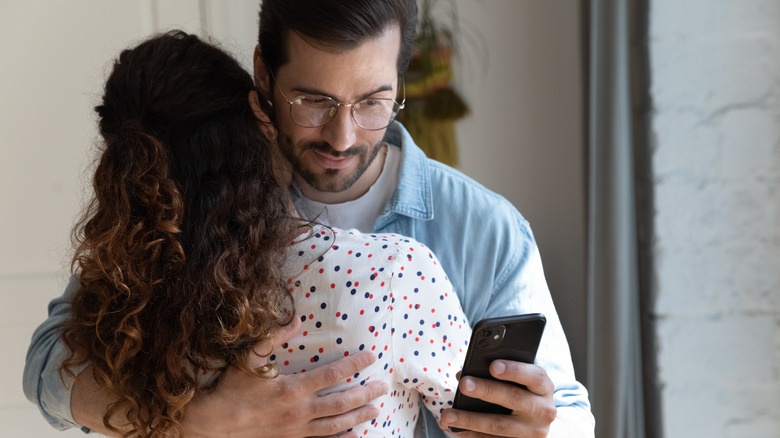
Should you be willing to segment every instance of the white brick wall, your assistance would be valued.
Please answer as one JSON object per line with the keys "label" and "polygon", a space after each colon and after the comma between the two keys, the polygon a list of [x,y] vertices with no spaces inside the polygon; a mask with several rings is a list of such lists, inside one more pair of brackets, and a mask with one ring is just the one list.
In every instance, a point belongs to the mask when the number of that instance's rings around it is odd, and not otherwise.
{"label": "white brick wall", "polygon": [[780,235],[780,2],[771,0],[655,0],[650,2],[650,38],[652,115],[651,120],[655,189],[655,284],[659,366],[665,437],[736,437],[777,438],[780,434]]}

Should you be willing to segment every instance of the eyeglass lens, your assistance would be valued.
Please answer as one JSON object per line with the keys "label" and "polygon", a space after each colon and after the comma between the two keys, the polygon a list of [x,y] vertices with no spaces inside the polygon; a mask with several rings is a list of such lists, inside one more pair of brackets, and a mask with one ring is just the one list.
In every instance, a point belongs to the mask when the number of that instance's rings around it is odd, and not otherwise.
{"label": "eyeglass lens", "polygon": [[[314,127],[321,126],[330,121],[338,113],[339,105],[334,99],[327,97],[300,96],[292,101],[291,110],[291,115],[294,121],[300,125],[308,127]],[[361,101],[352,105],[340,105],[344,106],[351,106],[350,110],[356,123],[364,129],[377,130],[387,127],[394,119],[400,106],[393,99],[375,98]]]}

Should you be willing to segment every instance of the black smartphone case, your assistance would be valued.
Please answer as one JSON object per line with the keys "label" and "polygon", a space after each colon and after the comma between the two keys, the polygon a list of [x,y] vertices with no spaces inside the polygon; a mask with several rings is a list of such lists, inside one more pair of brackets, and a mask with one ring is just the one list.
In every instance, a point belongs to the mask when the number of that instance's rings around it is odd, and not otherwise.
{"label": "black smartphone case", "polygon": [[[520,315],[492,318],[481,320],[474,327],[461,376],[472,376],[480,378],[496,380],[489,374],[489,366],[495,359],[503,359],[533,364],[546,323],[546,318],[540,313]],[[501,414],[508,414],[512,412],[507,408],[463,395],[458,389],[453,404],[454,408],[472,411]],[[498,341],[494,338],[497,334],[501,335]],[[457,432],[461,430],[452,429]]]}

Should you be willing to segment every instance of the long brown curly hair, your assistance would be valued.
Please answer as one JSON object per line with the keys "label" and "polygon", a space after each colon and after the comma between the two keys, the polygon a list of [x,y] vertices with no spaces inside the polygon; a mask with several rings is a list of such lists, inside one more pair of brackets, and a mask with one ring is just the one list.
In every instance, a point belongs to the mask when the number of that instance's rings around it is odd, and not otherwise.
{"label": "long brown curly hair", "polygon": [[[263,137],[247,99],[254,81],[231,56],[191,35],[176,31],[159,35],[121,53],[105,85],[102,103],[96,107],[103,141],[93,180],[94,196],[73,231],[75,251],[72,268],[81,285],[72,300],[72,313],[61,334],[70,353],[60,369],[74,377],[73,368],[90,363],[97,383],[116,399],[102,418],[108,428],[128,436],[164,436],[180,434],[186,405],[202,388],[201,371],[219,372],[229,365],[258,376],[273,376],[273,366],[254,369],[249,364],[253,345],[267,337],[273,328],[291,322],[293,306],[280,278],[281,256],[297,223],[288,210],[290,192],[274,180],[269,142]],[[116,419],[126,418],[128,423],[113,424]]]}

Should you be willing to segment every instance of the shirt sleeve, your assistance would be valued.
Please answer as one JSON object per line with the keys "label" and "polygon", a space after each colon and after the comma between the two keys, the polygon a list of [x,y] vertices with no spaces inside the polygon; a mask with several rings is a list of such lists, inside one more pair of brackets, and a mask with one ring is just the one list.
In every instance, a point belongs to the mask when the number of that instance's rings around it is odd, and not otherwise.
{"label": "shirt sleeve", "polygon": [[[33,334],[26,358],[23,379],[23,387],[26,398],[38,406],[42,414],[51,426],[59,430],[63,430],[75,427],[81,428],[74,420],[71,413],[70,402],[73,380],[64,372],[61,377],[58,370],[67,354],[67,350],[60,337],[61,330],[71,310],[71,298],[78,288],[78,279],[72,277],[63,295],[52,300],[48,307],[48,318],[37,328]],[[77,374],[84,369],[87,365],[73,371]],[[85,432],[90,429],[82,428]]]}
{"label": "shirt sleeve", "polygon": [[456,373],[461,370],[466,353],[471,329],[451,284],[435,255],[425,246],[411,239],[407,245],[401,245],[397,251],[391,288],[393,297],[393,350],[397,381],[421,395],[421,402],[438,420],[443,409],[451,407],[457,385]]}
{"label": "shirt sleeve", "polygon": [[590,404],[586,387],[576,380],[567,339],[552,299],[545,277],[539,250],[528,223],[519,218],[519,234],[513,242],[514,251],[505,253],[507,258],[491,292],[491,299],[483,317],[489,317],[539,312],[546,316],[547,324],[537,354],[535,363],[544,369],[555,385],[554,401],[559,413],[563,412],[570,423],[578,423],[581,430],[593,431],[595,421],[590,408]]}

